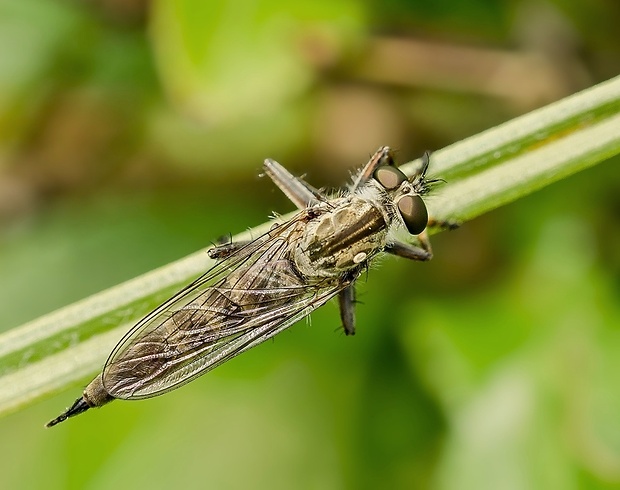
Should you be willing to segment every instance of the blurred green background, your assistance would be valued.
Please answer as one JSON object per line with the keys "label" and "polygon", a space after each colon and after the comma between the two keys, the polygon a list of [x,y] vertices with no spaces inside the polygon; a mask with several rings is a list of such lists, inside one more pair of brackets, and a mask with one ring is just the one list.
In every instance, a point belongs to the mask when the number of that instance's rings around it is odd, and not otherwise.
{"label": "blurred green background", "polygon": [[[337,186],[381,144],[396,147],[403,163],[620,73],[620,4],[617,0],[475,1],[226,0],[0,0],[0,329],[5,330],[207,246],[214,239],[262,223],[272,211],[287,212],[293,208],[268,180],[257,177],[264,157],[273,157],[317,186]],[[341,335],[337,306],[330,304],[283,334],[172,394],[141,402],[118,402],[46,431],[42,425],[78,397],[81,385],[0,420],[0,489],[214,488],[325,489],[392,488],[485,489],[620,488],[620,175],[617,158],[434,238],[435,260],[425,265],[387,257],[359,286],[358,333],[353,339]]]}

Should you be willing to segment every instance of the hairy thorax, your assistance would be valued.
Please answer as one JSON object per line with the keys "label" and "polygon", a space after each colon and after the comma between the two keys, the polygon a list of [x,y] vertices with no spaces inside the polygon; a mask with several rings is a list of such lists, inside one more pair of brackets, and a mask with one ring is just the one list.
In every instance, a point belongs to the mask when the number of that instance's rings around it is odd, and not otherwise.
{"label": "hairy thorax", "polygon": [[330,208],[322,209],[318,216],[308,222],[294,253],[294,261],[299,271],[307,277],[325,278],[339,276],[343,273],[359,266],[381,251],[385,245],[388,228],[387,218],[372,201],[357,196],[331,201]]}

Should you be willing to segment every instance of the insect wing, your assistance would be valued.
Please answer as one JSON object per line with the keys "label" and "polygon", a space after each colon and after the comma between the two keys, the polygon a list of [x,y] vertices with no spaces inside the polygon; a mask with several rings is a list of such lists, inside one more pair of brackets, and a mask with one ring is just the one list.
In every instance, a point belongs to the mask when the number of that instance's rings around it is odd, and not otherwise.
{"label": "insect wing", "polygon": [[221,261],[195,281],[148,315],[129,331],[112,352],[103,370],[103,383],[106,391],[116,398],[127,399],[140,399],[162,394],[186,383],[250,348],[272,337],[325,303],[348,285],[350,281],[325,280],[309,285],[300,276],[290,259],[291,243],[305,225],[303,212],[296,217],[256,239]]}

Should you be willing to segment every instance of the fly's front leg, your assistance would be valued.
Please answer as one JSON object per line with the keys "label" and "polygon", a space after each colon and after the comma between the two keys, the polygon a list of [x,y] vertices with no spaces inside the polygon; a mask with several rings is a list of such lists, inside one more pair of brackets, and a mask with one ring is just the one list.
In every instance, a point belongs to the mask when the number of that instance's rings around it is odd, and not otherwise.
{"label": "fly's front leg", "polygon": [[386,246],[385,252],[412,260],[421,261],[428,261],[432,259],[433,255],[431,244],[426,230],[417,236],[421,246],[416,246],[396,241],[396,242]]}
{"label": "fly's front leg", "polygon": [[459,228],[461,224],[459,221],[453,220],[440,220],[430,217],[429,217],[428,221],[427,228],[432,228],[442,230],[448,230],[450,231]]}
{"label": "fly's front leg", "polygon": [[340,292],[338,296],[340,309],[340,315],[344,330],[346,335],[355,335],[355,292],[354,285],[352,284]]}
{"label": "fly's front leg", "polygon": [[298,209],[306,209],[306,208],[327,200],[323,194],[302,179],[297,177],[292,174],[276,161],[269,159],[265,159],[263,167],[265,172],[290,200],[295,204]]}
{"label": "fly's front leg", "polygon": [[377,168],[384,165],[394,166],[395,165],[391,149],[387,146],[382,146],[374,153],[368,162],[356,178],[350,192],[355,192],[358,188],[366,183],[370,179]]}
{"label": "fly's front leg", "polygon": [[437,228],[443,230],[453,230],[459,227],[460,223],[456,221],[446,220],[438,220],[433,218],[429,218],[427,227],[422,233],[417,236],[420,246],[412,245],[397,241],[385,247],[385,252],[412,260],[423,261],[428,261],[432,259],[433,255],[432,248],[427,230],[430,228]]}

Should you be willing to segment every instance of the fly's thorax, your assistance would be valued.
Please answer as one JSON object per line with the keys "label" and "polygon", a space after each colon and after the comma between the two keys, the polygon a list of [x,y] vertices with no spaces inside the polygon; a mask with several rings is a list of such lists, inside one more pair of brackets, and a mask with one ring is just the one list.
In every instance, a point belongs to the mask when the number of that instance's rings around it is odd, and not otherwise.
{"label": "fly's thorax", "polygon": [[337,276],[345,272],[358,267],[384,248],[389,226],[388,217],[372,200],[355,195],[329,202],[331,207],[315,218],[309,221],[294,253],[295,264],[300,272],[307,277],[324,277]]}

